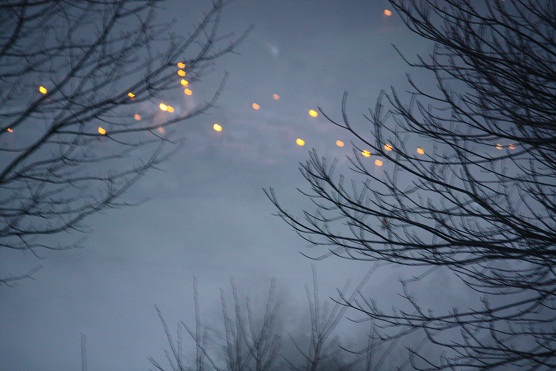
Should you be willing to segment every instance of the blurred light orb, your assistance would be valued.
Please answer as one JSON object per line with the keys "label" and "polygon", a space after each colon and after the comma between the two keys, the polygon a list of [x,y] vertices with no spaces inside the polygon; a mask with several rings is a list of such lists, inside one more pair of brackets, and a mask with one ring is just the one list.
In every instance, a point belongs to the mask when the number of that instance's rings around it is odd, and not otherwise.
{"label": "blurred light orb", "polygon": [[185,88],[187,89],[184,89],[184,94],[190,96],[192,95],[192,90],[189,89],[189,88]]}
{"label": "blurred light orb", "polygon": [[361,152],[362,156],[366,157],[370,157],[371,155],[370,151],[366,150],[364,150]]}
{"label": "blurred light orb", "polygon": [[160,110],[165,111],[169,110],[168,109],[168,106],[166,104],[162,103],[161,102],[159,106]]}
{"label": "blurred light orb", "polygon": [[504,147],[500,144],[496,144],[496,149],[498,150],[502,150],[503,148]]}
{"label": "blurred light orb", "polygon": [[129,91],[128,96],[130,99],[134,99],[135,98],[135,94],[131,92],[130,93]]}
{"label": "blurred light orb", "polygon": [[173,107],[168,105],[167,107],[167,111],[171,113],[174,112],[174,108]]}
{"label": "blurred light orb", "polygon": [[387,151],[392,151],[393,149],[392,145],[390,144],[385,144],[384,146],[384,150]]}
{"label": "blurred light orb", "polygon": [[258,110],[260,109],[260,105],[256,103],[254,103],[253,102],[252,107],[254,110]]}
{"label": "blurred light orb", "polygon": [[141,119],[141,115],[140,115],[136,113],[135,115],[134,113],[134,118],[136,121],[140,121]]}
{"label": "blurred light orb", "polygon": [[417,153],[421,155],[423,155],[425,153],[424,149],[423,149],[420,147],[419,146],[416,150]]}
{"label": "blurred light orb", "polygon": [[378,160],[374,160],[376,161],[374,162],[376,166],[380,167],[383,166],[383,162],[381,160],[377,159]]}
{"label": "blurred light orb", "polygon": [[177,74],[182,77],[186,76],[186,72],[183,70],[178,70]]}
{"label": "blurred light orb", "polygon": [[272,96],[274,100],[280,100],[280,95],[276,94],[273,94]]}
{"label": "blurred light orb", "polygon": [[299,138],[296,139],[296,144],[299,146],[303,146],[305,145],[305,141],[303,139]]}
{"label": "blurred light orb", "polygon": [[316,118],[318,116],[318,112],[314,110],[309,110],[308,112],[310,116]]}
{"label": "blurred light orb", "polygon": [[181,83],[182,86],[187,86],[189,85],[189,81],[185,80],[186,79],[182,79],[180,83]]}
{"label": "blurred light orb", "polygon": [[13,133],[15,131],[13,129],[9,128],[5,129],[10,133]]}
{"label": "blurred light orb", "polygon": [[182,62],[178,62],[177,65],[178,68],[183,69],[185,68],[185,64]]}
{"label": "blurred light orb", "polygon": [[384,11],[384,15],[388,17],[392,16],[392,13],[389,9],[385,9]]}
{"label": "blurred light orb", "polygon": [[40,86],[39,88],[39,92],[43,94],[47,94],[48,90],[43,86]]}
{"label": "blurred light orb", "polygon": [[104,135],[106,134],[106,130],[102,127],[98,127],[98,132],[99,134]]}
{"label": "blurred light orb", "polygon": [[508,147],[510,150],[514,150],[515,149],[515,145],[512,143],[513,144],[509,144]]}
{"label": "blurred light orb", "polygon": [[337,146],[340,147],[344,147],[344,142],[340,140],[337,140],[336,143]]}
{"label": "blurred light orb", "polygon": [[217,123],[216,122],[213,126],[213,129],[218,132],[221,132],[222,130],[222,126]]}

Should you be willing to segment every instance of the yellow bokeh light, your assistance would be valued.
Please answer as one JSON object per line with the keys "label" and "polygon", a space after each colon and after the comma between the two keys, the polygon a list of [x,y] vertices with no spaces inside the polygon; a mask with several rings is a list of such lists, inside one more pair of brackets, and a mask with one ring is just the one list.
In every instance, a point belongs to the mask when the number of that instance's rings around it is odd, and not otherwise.
{"label": "yellow bokeh light", "polygon": [[370,157],[371,155],[370,151],[366,150],[364,150],[361,152],[362,156],[366,157]]}
{"label": "yellow bokeh light", "polygon": [[102,135],[105,135],[106,134],[106,130],[104,128],[100,127],[98,127],[98,133]]}
{"label": "yellow bokeh light", "polygon": [[280,99],[280,95],[276,94],[273,94],[272,96],[274,100],[279,100]]}
{"label": "yellow bokeh light", "polygon": [[305,141],[303,139],[299,138],[296,139],[296,144],[299,146],[303,146],[305,145]]}
{"label": "yellow bokeh light", "polygon": [[187,86],[189,85],[189,81],[185,80],[186,79],[182,79],[180,83],[181,83],[182,86]]}
{"label": "yellow bokeh light", "polygon": [[515,145],[512,143],[513,144],[509,144],[508,147],[510,150],[514,150],[515,149]]}
{"label": "yellow bokeh light", "polygon": [[168,109],[168,106],[166,104],[162,103],[161,102],[159,106],[160,110],[165,111],[169,110]]}
{"label": "yellow bokeh light", "polygon": [[134,99],[135,95],[134,93],[130,92],[129,91],[128,96],[130,99]]}
{"label": "yellow bokeh light", "polygon": [[311,117],[316,117],[318,116],[318,112],[314,110],[309,110],[308,112]]}
{"label": "yellow bokeh light", "polygon": [[253,102],[252,107],[254,110],[258,110],[260,109],[260,105],[256,103],[254,103]]}
{"label": "yellow bokeh light", "polygon": [[140,115],[136,113],[135,115],[134,113],[134,118],[136,121],[140,121],[141,120],[141,116]]}
{"label": "yellow bokeh light", "polygon": [[393,147],[391,146],[393,145],[387,144],[384,145],[384,150],[387,151],[392,151]]}
{"label": "yellow bokeh light", "polygon": [[182,62],[178,62],[177,65],[178,68],[183,69],[185,68],[185,64]]}
{"label": "yellow bokeh light", "polygon": [[11,133],[15,132],[14,131],[13,129],[9,128],[7,128],[7,131]]}
{"label": "yellow bokeh light", "polygon": [[496,149],[501,150],[503,149],[503,146],[500,144],[496,144]]}
{"label": "yellow bokeh light", "polygon": [[190,96],[192,95],[192,90],[191,90],[187,88],[185,89],[184,90],[184,94]]}
{"label": "yellow bokeh light", "polygon": [[336,144],[338,147],[342,147],[344,146],[344,142],[340,140],[338,140],[337,139]]}
{"label": "yellow bokeh light", "polygon": [[416,151],[418,154],[423,155],[425,152],[423,148],[419,147],[418,147]]}
{"label": "yellow bokeh light", "polygon": [[174,108],[171,106],[167,106],[167,111],[170,112],[174,112]]}
{"label": "yellow bokeh light", "polygon": [[388,9],[385,9],[384,11],[384,15],[388,16],[388,17],[392,16],[392,12]]}
{"label": "yellow bokeh light", "polygon": [[375,159],[375,165],[379,167],[380,167],[384,164],[383,163],[381,160],[377,159],[376,161]]}
{"label": "yellow bokeh light", "polygon": [[40,86],[39,88],[39,92],[43,94],[47,94],[48,90],[43,86]]}
{"label": "yellow bokeh light", "polygon": [[183,70],[178,70],[177,74],[182,77],[186,76],[186,72]]}
{"label": "yellow bokeh light", "polygon": [[213,126],[213,129],[218,132],[221,132],[223,128],[222,127],[222,126],[217,123],[216,122]]}

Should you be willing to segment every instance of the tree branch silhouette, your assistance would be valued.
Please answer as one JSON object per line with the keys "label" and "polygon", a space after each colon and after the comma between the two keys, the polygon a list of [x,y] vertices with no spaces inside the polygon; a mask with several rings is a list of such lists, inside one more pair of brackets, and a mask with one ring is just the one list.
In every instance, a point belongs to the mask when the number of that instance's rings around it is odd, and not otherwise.
{"label": "tree branch silhouette", "polygon": [[[394,340],[412,333],[421,333],[429,344],[446,352],[435,360],[412,348],[412,367],[422,369],[517,367],[535,369],[556,368],[556,304],[556,155],[556,17],[555,3],[550,1],[492,1],[479,4],[471,1],[393,0],[391,4],[411,31],[435,44],[432,53],[413,62],[404,57],[408,64],[431,77],[435,84],[421,84],[409,77],[412,90],[408,95],[395,89],[382,92],[374,108],[364,117],[372,131],[358,129],[350,122],[347,111],[347,92],[342,103],[342,117],[339,121],[326,114],[328,120],[351,134],[355,148],[349,168],[352,179],[336,173],[337,161],[329,163],[314,151],[300,169],[310,189],[301,193],[316,204],[315,211],[305,211],[301,219],[281,205],[273,189],[265,191],[284,221],[312,245],[313,258],[320,259],[334,256],[348,259],[388,262],[396,265],[417,267],[427,273],[441,271],[474,291],[481,303],[477,306],[433,313],[434,303],[425,302],[414,295],[410,286],[424,283],[424,277],[402,281],[403,295],[411,310],[384,311],[362,291],[356,301],[345,300],[345,304],[364,314],[364,320],[372,319],[380,331],[382,340]],[[363,147],[382,159],[385,167],[375,169],[360,154]]]}
{"label": "tree branch silhouette", "polygon": [[197,24],[192,24],[188,33],[182,31],[187,28],[157,17],[163,1],[154,0],[84,1],[32,1],[0,2],[0,21],[3,30],[0,36],[0,246],[4,251],[23,250],[39,256],[41,249],[62,250],[81,246],[82,240],[71,235],[86,232],[86,219],[104,209],[133,205],[121,197],[148,171],[155,168],[176,152],[183,144],[183,131],[178,128],[184,122],[204,113],[215,104],[227,77],[209,100],[195,104],[172,106],[184,87],[197,82],[214,67],[214,62],[225,54],[233,52],[250,30],[238,35],[221,33],[219,26],[222,12],[227,3],[221,0],[210,1],[208,9]]}

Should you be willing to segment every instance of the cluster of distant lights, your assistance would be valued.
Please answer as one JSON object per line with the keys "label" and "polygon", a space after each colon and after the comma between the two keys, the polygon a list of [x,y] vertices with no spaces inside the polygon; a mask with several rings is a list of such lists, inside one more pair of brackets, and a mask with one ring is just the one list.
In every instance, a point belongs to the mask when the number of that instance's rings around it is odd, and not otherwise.
{"label": "cluster of distant lights", "polygon": [[[193,93],[189,86],[189,81],[185,79],[187,72],[184,70],[186,66],[182,61],[177,64],[178,69],[177,74],[180,78],[180,83],[184,88],[184,94],[190,97]],[[170,105],[161,102],[158,107],[161,111],[166,112],[173,113],[175,108]],[[219,123],[214,123],[212,127],[215,132],[222,132],[224,127]],[[313,118],[317,118],[319,114],[315,109],[308,110],[308,115]],[[298,138],[295,141],[296,145],[301,147],[305,146],[305,140]],[[99,125],[97,132],[101,135],[107,135],[107,130]],[[38,89],[41,94],[45,95],[48,93],[48,89],[41,85]],[[262,107],[254,101],[251,106],[253,110],[259,111]],[[371,152],[368,150],[362,150],[361,155],[367,158],[371,157]],[[384,150],[388,152],[394,150],[391,144],[384,144]],[[425,155],[425,149],[418,147],[415,152],[420,155]],[[383,166],[383,161],[377,158],[374,162],[377,167]],[[344,147],[345,143],[340,140],[336,140],[336,147]],[[133,117],[136,121],[140,121],[142,118],[139,113],[135,113]],[[392,16],[392,12],[386,8],[384,11],[384,15],[388,17]],[[275,93],[271,96],[276,101],[280,100],[280,95]],[[128,96],[132,101],[135,97],[135,93],[129,91]],[[495,148],[502,151],[505,147],[501,144],[496,144]],[[508,149],[513,150],[517,147],[512,143],[507,146]],[[6,129],[10,134],[15,131],[11,128]]]}

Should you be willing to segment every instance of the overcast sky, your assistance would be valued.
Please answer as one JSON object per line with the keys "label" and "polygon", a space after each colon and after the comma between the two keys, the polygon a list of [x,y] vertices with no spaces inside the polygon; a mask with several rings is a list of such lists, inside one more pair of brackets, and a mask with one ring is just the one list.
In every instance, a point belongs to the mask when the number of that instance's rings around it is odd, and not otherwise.
{"label": "overcast sky", "polygon": [[[213,73],[191,87],[194,95],[176,97],[175,108],[212,92],[227,70],[230,78],[216,107],[202,117],[186,122],[186,146],[160,169],[144,177],[126,197],[131,200],[149,197],[149,201],[137,207],[106,211],[89,219],[91,229],[84,249],[42,254],[46,259],[40,262],[27,253],[15,269],[44,265],[34,280],[21,281],[15,288],[2,288],[0,304],[0,368],[7,370],[74,370],[80,368],[80,333],[86,334],[89,370],[137,370],[149,368],[148,355],[162,361],[167,343],[154,306],[160,307],[173,331],[178,320],[192,323],[192,278],[197,276],[204,317],[211,320],[219,313],[219,288],[229,289],[230,277],[234,277],[243,292],[256,298],[265,293],[272,277],[277,279],[280,296],[291,315],[286,326],[294,326],[306,307],[305,283],[311,283],[311,263],[316,265],[324,298],[349,279],[360,280],[370,264],[331,259],[314,263],[299,252],[310,253],[305,242],[272,213],[276,211],[261,189],[273,187],[286,207],[295,211],[309,205],[295,190],[305,186],[297,164],[307,158],[311,147],[330,158],[339,158],[340,169],[351,150],[350,137],[320,116],[313,118],[307,112],[320,106],[333,117],[339,117],[343,92],[349,91],[348,112],[356,125],[365,125],[361,115],[372,106],[381,90],[393,85],[404,89],[408,69],[391,45],[395,44],[408,55],[427,52],[430,45],[412,35],[396,15],[384,16],[388,1],[238,0],[223,11],[222,28],[240,32],[252,24],[256,27],[238,49],[239,55],[227,55],[219,61]],[[208,8],[209,1],[173,1],[160,16],[176,18],[178,29],[184,30]],[[400,270],[381,270],[366,287],[387,303],[400,288],[396,281]],[[211,128],[216,121],[224,128],[220,133]],[[342,149],[336,146],[337,139],[346,143]],[[302,147],[295,144],[298,137],[306,143]],[[257,103],[261,109],[253,110],[252,103]]]}

